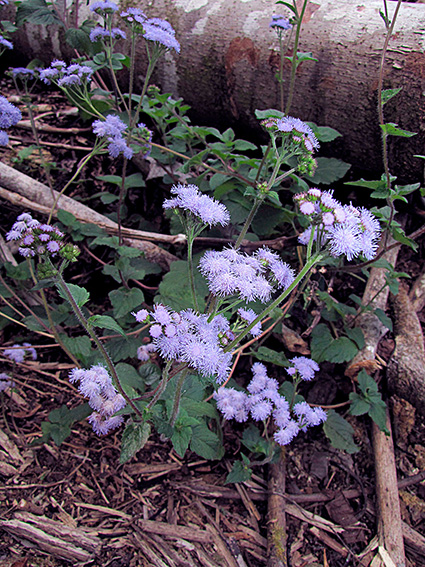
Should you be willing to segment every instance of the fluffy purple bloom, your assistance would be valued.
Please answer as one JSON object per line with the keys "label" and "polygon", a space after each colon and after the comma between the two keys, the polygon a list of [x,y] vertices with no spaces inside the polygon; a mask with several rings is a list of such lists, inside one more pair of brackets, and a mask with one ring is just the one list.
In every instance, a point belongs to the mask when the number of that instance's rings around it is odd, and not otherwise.
{"label": "fluffy purple bloom", "polygon": [[22,345],[14,344],[10,349],[5,349],[3,354],[11,360],[16,363],[22,363],[26,356],[30,355],[33,360],[37,360],[37,355],[36,350],[32,347],[30,343],[23,343]]}
{"label": "fluffy purple bloom", "polygon": [[143,309],[136,312],[132,312],[132,313],[136,319],[137,322],[141,323],[146,322],[149,316],[149,312],[145,309]]}
{"label": "fluffy purple bloom", "polygon": [[13,77],[15,78],[19,78],[23,79],[31,77],[31,78],[34,77],[34,70],[22,67],[16,67],[18,68],[13,68],[11,71]]}
{"label": "fluffy purple bloom", "polygon": [[[254,321],[257,316],[257,314],[251,309],[238,308],[238,313],[242,320],[246,321],[249,324]],[[261,328],[261,322],[259,322],[251,329],[250,334],[254,337],[256,337],[260,335],[262,331]]]}
{"label": "fluffy purple bloom", "polygon": [[239,422],[245,422],[248,418],[248,400],[246,395],[243,391],[238,391],[232,388],[220,388],[214,395],[218,408],[226,420],[234,419]]}
{"label": "fluffy purple bloom", "polygon": [[143,25],[143,24],[147,18],[145,14],[139,9],[137,8],[131,7],[126,10],[120,13],[121,17],[125,19],[129,24],[136,24]]}
{"label": "fluffy purple bloom", "polygon": [[[306,357],[295,357],[289,361],[293,366],[298,373],[301,379],[308,381],[312,380],[315,376],[315,372],[319,371],[319,365],[313,360]],[[292,375],[291,369],[287,369],[287,372]]]}
{"label": "fluffy purple bloom", "polygon": [[[279,384],[276,380],[268,377],[266,367],[261,363],[256,363],[252,366],[253,378],[247,387],[248,393],[237,391],[232,388],[220,388],[214,395],[218,408],[226,419],[235,419],[239,421],[247,421],[249,414],[255,421],[263,421],[272,416],[277,428],[274,438],[280,445],[287,445],[300,431],[305,431],[308,427],[321,424],[327,417],[326,412],[321,408],[311,408],[307,402],[296,403],[291,411],[290,405],[284,396],[280,395],[278,391]],[[300,357],[293,360],[305,371],[318,368],[316,362]]]}
{"label": "fluffy purple bloom", "polygon": [[1,130],[0,131],[0,146],[5,146],[8,144],[9,140],[8,134],[5,131]]}
{"label": "fluffy purple bloom", "polygon": [[0,46],[2,46],[6,48],[7,49],[13,49],[13,44],[2,35],[0,35]]}
{"label": "fluffy purple bloom", "polygon": [[93,70],[92,68],[86,65],[82,65],[73,63],[68,66],[62,61],[58,60],[54,60],[51,64],[49,68],[40,71],[40,78],[44,83],[49,84],[53,80],[57,83],[59,87],[64,88],[77,86],[81,86],[91,81]]}
{"label": "fluffy purple bloom", "polygon": [[127,159],[131,159],[133,155],[133,151],[127,144],[123,136],[123,134],[127,128],[127,126],[117,115],[109,115],[103,120],[95,120],[93,123],[93,132],[99,137],[104,137],[108,142],[108,149],[110,156],[116,158],[121,152]]}
{"label": "fluffy purple bloom", "polygon": [[206,377],[215,376],[218,383],[224,381],[228,374],[230,368],[231,354],[223,352],[223,347],[233,338],[228,321],[223,317],[217,317],[210,322],[207,315],[200,315],[191,310],[185,310],[179,313],[175,312],[158,303],[150,315],[155,322],[149,330],[152,340],[153,349],[160,353],[163,358],[170,360],[185,361],[202,375]]}
{"label": "fluffy purple bloom", "polygon": [[152,343],[148,343],[148,344],[138,347],[137,352],[137,357],[140,361],[145,362],[149,360],[150,358],[150,354],[156,350],[156,346]]}
{"label": "fluffy purple bloom", "polygon": [[92,42],[96,42],[102,39],[111,38],[115,40],[122,39],[126,39],[126,35],[124,31],[118,28],[113,28],[109,30],[99,26],[97,26],[91,30],[89,37]]}
{"label": "fluffy purple bloom", "polygon": [[4,391],[14,386],[14,383],[6,373],[0,373],[0,392]]}
{"label": "fluffy purple bloom", "polygon": [[118,411],[124,408],[126,404],[124,397],[116,391],[111,378],[107,370],[102,365],[94,365],[89,370],[74,368],[69,375],[69,381],[72,383],[80,382],[78,388],[81,394],[86,397],[91,408],[95,410],[88,419],[92,425],[95,433],[99,435],[104,435],[110,430],[119,426],[123,420],[121,416],[112,416]]}
{"label": "fluffy purple bloom", "polygon": [[21,111],[12,104],[4,97],[0,95],[0,129],[7,129],[17,124],[22,118]]}
{"label": "fluffy purple bloom", "polygon": [[173,49],[177,52],[180,52],[180,45],[175,36],[175,31],[167,21],[156,18],[150,18],[143,22],[144,35],[143,38],[161,45],[169,49]]}
{"label": "fluffy purple bloom", "polygon": [[6,240],[21,240],[21,245],[19,249],[20,254],[25,257],[33,257],[37,254],[42,255],[48,252],[53,255],[62,250],[64,246],[63,238],[64,234],[53,226],[45,224],[41,224],[28,213],[23,213],[18,218],[6,236]]}
{"label": "fluffy purple bloom", "polygon": [[273,15],[269,27],[272,28],[287,30],[292,28],[292,25],[287,18],[281,15]]}
{"label": "fluffy purple bloom", "polygon": [[99,13],[103,12],[108,13],[113,13],[117,11],[118,11],[118,5],[115,3],[109,0],[100,0],[93,2],[90,6],[90,10],[93,12]]}
{"label": "fluffy purple bloom", "polygon": [[225,206],[214,199],[201,193],[196,185],[185,185],[179,184],[172,187],[171,191],[175,196],[174,198],[165,200],[163,206],[164,210],[171,209],[181,209],[190,213],[197,217],[205,224],[212,226],[218,224],[224,226],[228,224],[230,220],[230,216]]}
{"label": "fluffy purple bloom", "polygon": [[283,118],[277,119],[276,123],[276,127],[277,131],[284,133],[291,133],[300,136],[309,151],[312,151],[319,148],[320,145],[318,141],[311,128],[304,122],[297,118],[292,117],[288,116],[284,116]]}

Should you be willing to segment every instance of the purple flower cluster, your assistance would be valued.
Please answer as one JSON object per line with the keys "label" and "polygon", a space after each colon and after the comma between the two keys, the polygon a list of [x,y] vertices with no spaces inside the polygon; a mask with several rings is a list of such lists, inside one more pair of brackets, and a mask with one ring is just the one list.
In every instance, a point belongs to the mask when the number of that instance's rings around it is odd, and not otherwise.
{"label": "purple flower cluster", "polygon": [[301,431],[305,431],[308,427],[318,425],[326,420],[326,413],[321,407],[311,408],[307,402],[296,403],[292,408],[284,396],[280,395],[278,390],[279,386],[277,380],[268,377],[266,367],[261,363],[255,363],[252,368],[253,377],[247,388],[248,393],[230,388],[220,388],[214,395],[218,408],[222,413],[225,419],[234,419],[239,422],[245,422],[250,416],[257,421],[263,421],[272,416],[276,427],[274,438],[279,445],[287,445]]}
{"label": "purple flower cluster", "polygon": [[90,35],[89,34],[90,39],[93,43],[108,38],[112,38],[113,40],[126,39],[126,35],[125,32],[118,28],[113,28],[110,30],[104,28],[99,25],[91,30]]}
{"label": "purple flower cluster", "polygon": [[13,49],[13,44],[2,35],[0,33],[0,46],[2,46],[7,49]]}
{"label": "purple flower cluster", "polygon": [[12,68],[11,71],[12,77],[16,79],[16,78],[20,78],[21,80],[25,80],[31,78],[31,79],[35,77],[35,70],[24,67],[18,67],[16,68]]}
{"label": "purple flower cluster", "polygon": [[5,130],[17,124],[22,118],[21,111],[12,104],[4,97],[0,95],[0,145],[7,145],[8,141],[8,136]]}
{"label": "purple flower cluster", "polygon": [[277,31],[282,30],[287,30],[292,28],[292,24],[289,21],[289,19],[281,15],[273,15],[271,21],[269,25],[270,28],[275,28]]}
{"label": "purple flower cluster", "polygon": [[142,157],[144,158],[148,157],[151,151],[152,147],[151,143],[153,135],[152,131],[143,123],[139,123],[137,126],[138,142],[141,142],[141,149],[143,150]]}
{"label": "purple flower cluster", "polygon": [[214,199],[206,195],[201,193],[196,185],[185,185],[179,184],[172,187],[170,192],[177,196],[173,198],[164,200],[163,209],[179,209],[187,212],[197,218],[201,220],[203,224],[211,226],[218,224],[224,226],[228,224],[230,220],[230,216],[225,206]]}
{"label": "purple flower cluster", "polygon": [[[249,324],[253,322],[256,319],[257,315],[252,309],[239,308],[237,313],[242,321]],[[251,329],[250,333],[254,338],[260,335],[262,331],[261,326],[261,322],[259,322]]]}
{"label": "purple flower cluster", "polygon": [[156,350],[155,344],[151,343],[147,343],[149,344],[141,345],[137,350],[137,357],[140,361],[145,362],[147,362],[150,358],[150,354]]}
{"label": "purple flower cluster", "polygon": [[[294,198],[298,205],[301,213],[309,217],[313,226],[317,227],[315,237],[318,231],[321,244],[327,243],[330,254],[335,257],[346,256],[349,261],[360,255],[369,260],[375,257],[381,232],[379,222],[371,212],[364,208],[358,208],[351,205],[343,205],[334,198],[332,191],[322,191],[317,188],[313,188],[306,192],[297,194]],[[299,239],[302,244],[307,244],[310,238],[312,228],[311,227],[301,235]]]}
{"label": "purple flower cluster", "polygon": [[6,373],[0,373],[0,392],[4,391],[14,386],[14,383]]}
{"label": "purple flower cluster", "polygon": [[123,396],[117,392],[112,383],[112,379],[106,369],[100,365],[94,365],[89,370],[76,368],[71,371],[69,375],[69,381],[72,383],[79,382],[78,388],[81,394],[86,397],[91,408],[95,411],[90,415],[88,419],[97,435],[105,435],[111,430],[120,426],[123,421],[123,416],[114,416],[114,414],[125,407],[126,402]]}
{"label": "purple flower cluster", "polygon": [[122,152],[126,159],[131,159],[133,155],[133,151],[127,144],[123,136],[123,134],[127,128],[127,126],[117,115],[109,115],[103,120],[97,120],[93,122],[93,131],[98,137],[106,139],[108,143],[108,150],[111,157],[116,158]]}
{"label": "purple flower cluster", "polygon": [[220,315],[209,321],[207,315],[200,315],[189,309],[179,312],[175,312],[161,304],[156,304],[153,312],[149,315],[145,309],[133,314],[138,322],[151,321],[150,333],[155,350],[165,359],[185,362],[205,377],[215,376],[218,383],[223,382],[226,378],[230,368],[231,354],[223,352],[223,348],[233,340],[234,336],[230,329],[229,323],[226,318]]}
{"label": "purple flower cluster", "polygon": [[180,45],[175,36],[175,31],[171,25],[167,21],[157,18],[151,18],[146,20],[143,24],[144,33],[143,37],[148,40],[156,43],[157,45],[162,46],[168,49],[173,49],[177,52],[180,52]]}
{"label": "purple flower cluster", "polygon": [[21,345],[15,344],[10,348],[4,350],[3,354],[11,360],[16,363],[22,363],[26,356],[31,356],[32,360],[37,360],[37,355],[36,351],[31,345],[31,344],[26,342]]}
{"label": "purple flower cluster", "polygon": [[60,230],[48,224],[43,224],[36,220],[28,213],[24,213],[19,215],[11,230],[6,234],[6,240],[10,241],[21,240],[20,244],[19,251],[22,256],[27,257],[33,257],[37,255],[42,255],[49,254],[54,256],[62,250],[65,246],[63,241],[64,235]]}
{"label": "purple flower cluster", "polygon": [[234,295],[238,295],[246,301],[258,300],[265,302],[269,301],[275,287],[286,289],[294,282],[294,274],[291,268],[279,258],[277,254],[266,248],[258,249],[251,257],[232,248],[221,251],[207,251],[201,259],[199,265],[199,269],[206,278],[211,292],[215,295],[224,297]]}
{"label": "purple flower cluster", "polygon": [[147,19],[146,15],[138,8],[131,7],[124,11],[120,14],[123,19],[130,25],[139,27],[142,26]]}
{"label": "purple flower cluster", "polygon": [[101,0],[93,2],[90,6],[90,10],[97,13],[102,15],[105,14],[110,14],[114,13],[118,11],[118,5],[115,3],[109,0]]}
{"label": "purple flower cluster", "polygon": [[306,357],[295,357],[289,361],[294,365],[286,369],[287,373],[291,376],[297,376],[305,381],[311,381],[315,376],[315,372],[319,371],[319,365],[313,360]]}
{"label": "purple flower cluster", "polygon": [[40,70],[40,79],[46,84],[50,84],[52,81],[62,88],[79,86],[83,86],[90,82],[93,73],[93,69],[87,65],[71,64],[67,66],[65,62],[60,60],[54,60],[51,64],[49,68]]}

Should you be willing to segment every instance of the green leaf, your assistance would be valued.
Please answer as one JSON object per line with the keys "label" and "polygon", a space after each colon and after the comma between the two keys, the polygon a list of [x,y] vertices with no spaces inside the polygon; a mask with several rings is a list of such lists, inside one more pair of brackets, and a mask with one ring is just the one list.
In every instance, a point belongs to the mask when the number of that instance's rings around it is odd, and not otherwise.
{"label": "green leaf", "polygon": [[65,40],[72,48],[84,53],[92,53],[93,44],[91,42],[89,34],[84,30],[80,28],[69,28],[65,34]]}
{"label": "green leaf", "polygon": [[380,125],[382,130],[384,134],[389,135],[403,137],[412,137],[416,135],[417,135],[417,133],[408,131],[400,128],[398,126],[396,123],[387,123],[382,125]]}
{"label": "green leaf", "polygon": [[89,324],[95,327],[112,330],[118,333],[124,337],[126,336],[123,330],[117,322],[113,318],[109,316],[99,315],[92,315],[88,320]]}
{"label": "green leaf", "polygon": [[[367,180],[361,179],[357,181],[347,182],[343,183],[346,185],[368,188],[377,191],[387,191],[387,181],[385,175],[382,175],[380,180],[373,180],[369,181]],[[397,178],[393,176],[389,177],[392,184]]]}
{"label": "green leaf", "polygon": [[318,141],[325,143],[333,141],[337,138],[343,136],[338,131],[332,128],[328,127],[317,126],[315,123],[311,122],[306,122],[311,128]]}
{"label": "green leaf", "polygon": [[288,359],[286,357],[282,352],[277,352],[269,348],[261,346],[257,351],[252,351],[249,353],[257,359],[264,362],[268,362],[279,366],[288,367],[289,365]]}
{"label": "green leaf", "polygon": [[144,384],[144,380],[138,372],[135,367],[129,364],[120,362],[116,366],[116,370],[121,384],[125,392],[129,395],[133,395],[132,390],[138,392],[143,393],[145,389]]}
{"label": "green leaf", "polygon": [[320,324],[315,327],[312,334],[311,349],[311,357],[319,363],[325,361],[340,363],[352,360],[352,359],[359,350],[357,345],[347,337],[341,337],[337,339],[333,338],[327,326],[323,324]]}
{"label": "green leaf", "polygon": [[360,395],[354,392],[350,392],[349,398],[352,402],[349,413],[354,416],[360,416],[365,414],[369,412],[370,407],[370,403],[367,401]]}
{"label": "green leaf", "polygon": [[363,369],[359,373],[357,377],[359,387],[362,392],[365,396],[371,394],[371,393],[376,394],[378,391],[378,387],[375,380]]}
{"label": "green leaf", "polygon": [[[79,307],[82,307],[89,299],[90,295],[88,291],[84,288],[74,284],[66,284],[72,296]],[[67,295],[62,289],[58,287],[58,294],[65,300],[69,301]]]}
{"label": "green leaf", "polygon": [[55,11],[51,9],[45,0],[27,0],[23,2],[20,2],[17,8],[15,19],[15,25],[20,26],[27,22],[46,26],[51,25],[65,26],[60,19]]}
{"label": "green leaf", "polygon": [[341,160],[334,158],[318,157],[316,160],[318,165],[315,173],[313,177],[308,177],[312,183],[328,185],[343,178],[351,167],[351,165]]}
{"label": "green leaf", "polygon": [[364,336],[362,329],[359,327],[350,328],[346,327],[345,331],[350,339],[356,344],[359,350],[361,350],[364,346],[365,345]]}
{"label": "green leaf", "polygon": [[123,432],[120,459],[120,463],[123,464],[132,458],[138,451],[144,447],[149,438],[151,430],[150,424],[146,422],[142,423],[129,422]]}
{"label": "green leaf", "polygon": [[180,428],[176,427],[172,436],[171,441],[176,452],[179,456],[183,458],[189,446],[192,436],[192,427],[188,426],[184,426]]}
{"label": "green leaf", "polygon": [[373,421],[377,424],[381,431],[382,431],[389,435],[389,431],[386,426],[386,406],[385,402],[381,399],[380,399],[373,402],[370,409],[369,414]]}
{"label": "green leaf", "polygon": [[390,100],[399,93],[402,89],[402,87],[398,88],[392,89],[386,89],[382,91],[382,106],[383,106]]}
{"label": "green leaf", "polygon": [[137,307],[139,307],[144,300],[144,293],[138,288],[134,288],[128,289],[124,287],[119,288],[119,289],[109,292],[109,298],[113,307],[114,317],[118,319],[127,315]]}
{"label": "green leaf", "polygon": [[225,484],[234,483],[246,482],[251,478],[253,470],[243,461],[234,461],[232,469],[228,474],[225,481]]}
{"label": "green leaf", "polygon": [[351,425],[341,416],[332,409],[327,411],[327,419],[324,423],[323,429],[325,434],[329,439],[333,447],[343,450],[351,454],[358,452],[359,448],[354,442],[353,435],[354,437],[354,431]]}
{"label": "green leaf", "polygon": [[269,451],[269,442],[265,438],[261,436],[259,429],[255,425],[251,424],[244,430],[242,438],[242,443],[247,449],[253,453],[257,453],[265,455],[268,455]]}
{"label": "green leaf", "polygon": [[202,424],[192,427],[192,433],[193,435],[190,444],[191,450],[201,457],[210,460],[222,459],[224,453],[224,449],[220,440],[217,434],[208,429],[207,425],[202,423]]}
{"label": "green leaf", "polygon": [[255,111],[255,115],[257,119],[262,120],[269,118],[281,118],[285,116],[286,115],[282,112],[276,109],[272,109],[260,110],[256,109]]}
{"label": "green leaf", "polygon": [[[160,302],[166,304],[176,311],[189,308],[193,308],[193,302],[190,288],[187,262],[181,261],[174,261],[170,267],[170,271],[166,273],[162,281],[159,286],[159,296],[156,295],[155,302]],[[205,298],[208,293],[208,288],[205,280],[195,266],[195,271],[194,276],[198,302],[201,312],[205,305]]]}
{"label": "green leaf", "polygon": [[392,321],[385,313],[382,309],[378,308],[374,309],[374,313],[383,325],[386,326],[391,332],[393,329],[393,325]]}
{"label": "green leaf", "polygon": [[59,209],[57,215],[58,220],[63,224],[71,228],[75,226],[78,222],[76,218],[73,214],[61,209]]}
{"label": "green leaf", "polygon": [[61,338],[66,348],[75,356],[80,359],[85,359],[91,355],[92,351],[91,342],[88,336],[83,335],[75,337],[70,337],[65,335],[61,335]]}

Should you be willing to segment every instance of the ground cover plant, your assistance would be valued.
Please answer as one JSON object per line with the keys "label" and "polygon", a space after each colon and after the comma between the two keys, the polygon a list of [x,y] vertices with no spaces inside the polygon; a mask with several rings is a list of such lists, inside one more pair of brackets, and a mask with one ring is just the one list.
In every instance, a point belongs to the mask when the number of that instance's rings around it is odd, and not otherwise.
{"label": "ground cover plant", "polygon": [[[32,450],[48,446],[58,456],[77,430],[89,423],[98,444],[121,435],[119,463],[128,467],[142,459],[152,444],[172,453],[179,463],[190,462],[190,454],[203,463],[228,461],[225,483],[237,485],[259,482],[258,471],[270,470],[271,482],[281,482],[285,469],[285,447],[303,443],[307,433],[324,443],[327,451],[359,452],[353,417],[368,415],[378,439],[390,436],[387,407],[377,382],[375,356],[361,359],[370,346],[367,326],[358,324],[368,317],[390,330],[393,324],[385,312],[387,290],[397,295],[401,273],[387,255],[401,243],[414,251],[421,229],[407,237],[397,215],[397,202],[405,203],[420,184],[399,185],[391,173],[388,157],[389,138],[416,135],[385,119],[385,106],[401,89],[383,89],[385,55],[401,3],[390,13],[386,0],[381,15],[386,32],[377,91],[378,117],[382,135],[384,173],[379,180],[351,180],[351,187],[366,187],[381,207],[345,202],[331,186],[347,173],[347,163],[317,158],[320,147],[341,135],[336,130],[297,119],[292,103],[298,66],[315,60],[313,54],[299,52],[300,31],[307,3],[276,2],[287,14],[273,16],[269,26],[279,45],[280,65],[276,76],[281,109],[258,109],[256,115],[264,130],[264,145],[238,138],[234,131],[191,124],[188,105],[150,84],[156,64],[167,52],[180,53],[180,41],[170,23],[133,7],[122,9],[109,0],[90,3],[91,17],[78,28],[71,27],[69,15],[46,3],[30,1],[17,4],[16,27],[28,20],[43,25],[59,24],[78,57],[71,61],[55,60],[43,69],[37,61],[8,71],[20,104],[0,98],[0,143],[7,148],[11,129],[27,114],[34,143],[14,155],[14,163],[21,168],[36,158],[44,184],[37,187],[39,207],[21,209],[3,235],[16,257],[3,262],[1,279],[3,334],[10,339],[1,352],[9,370],[0,375],[4,418],[20,394],[19,369],[54,340],[56,364],[60,358],[72,401],[51,406],[32,441]],[[46,157],[41,143],[31,95],[45,88],[60,93],[86,127],[86,153],[71,165],[72,173]],[[332,516],[326,543],[338,556],[355,564],[399,558],[400,548],[384,537],[361,556],[366,544],[353,509],[347,504],[352,532],[339,542],[340,517]],[[263,556],[251,548],[250,564],[287,564],[283,488],[269,501],[268,552]],[[351,363],[345,385],[320,394],[322,374],[343,363]],[[142,41],[146,49],[147,67],[141,90],[135,88],[136,45]],[[362,283],[350,290],[340,289],[338,299],[331,294],[335,279],[346,273],[357,274]],[[97,563],[100,543],[94,538],[79,555],[75,549],[70,560]],[[156,540],[145,545],[145,561],[162,565]],[[169,549],[164,557],[169,565],[193,561],[186,553]],[[154,197],[148,194],[153,182],[142,175],[144,164],[158,164]],[[14,24],[3,22],[2,47],[10,51]],[[374,269],[383,275],[378,286],[362,298],[364,283],[373,279]],[[216,536],[208,538],[231,565],[238,553],[222,550]],[[94,261],[101,266],[101,277],[91,278],[85,267]],[[129,38],[129,55],[117,51],[117,41]],[[24,527],[5,521],[4,528],[16,534]],[[142,521],[152,522],[157,515],[146,507]],[[229,437],[237,448],[228,463]],[[277,494],[280,511],[272,512],[271,500]],[[316,520],[315,528],[322,534],[327,522]],[[89,223],[86,203],[97,212]],[[304,328],[309,345],[293,328]],[[290,61],[289,78],[284,76],[284,60]],[[153,223],[148,212],[153,209],[160,218]],[[197,561],[205,565],[205,556],[197,549]],[[113,173],[99,175],[105,164]],[[155,528],[145,522],[140,532]],[[144,239],[162,244],[145,246]],[[200,502],[204,517],[211,517]],[[66,559],[65,550],[55,555]]]}

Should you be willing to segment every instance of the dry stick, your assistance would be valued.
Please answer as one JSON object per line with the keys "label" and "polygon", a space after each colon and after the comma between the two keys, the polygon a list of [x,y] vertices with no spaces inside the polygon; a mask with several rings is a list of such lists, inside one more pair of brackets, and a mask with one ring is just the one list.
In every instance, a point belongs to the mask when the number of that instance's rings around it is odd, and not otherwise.
{"label": "dry stick", "polygon": [[[42,212],[48,215],[53,203],[49,188],[45,185],[36,181],[22,173],[0,162],[0,197],[8,200],[18,205]],[[171,263],[176,260],[175,256],[157,246],[152,242],[176,243],[185,239],[182,235],[171,236],[141,231],[126,231],[123,232],[127,244],[143,251],[147,259],[168,269]],[[118,231],[118,224],[66,195],[60,197],[59,205],[61,209],[71,213],[81,222],[93,223],[107,230]],[[135,235],[146,240],[136,240]],[[59,193],[54,191],[55,199]]]}
{"label": "dry stick", "polygon": [[268,542],[267,559],[267,567],[287,567],[287,555],[286,546],[287,542],[286,523],[285,503],[279,494],[285,494],[286,474],[286,451],[284,446],[280,451],[279,462],[270,464],[269,468],[268,491],[269,489],[268,508],[268,527],[267,538]]}
{"label": "dry stick", "polygon": [[[393,444],[391,434],[388,436],[372,421],[375,469],[377,489],[377,509],[378,535],[381,545],[387,550],[397,567],[405,567],[405,558],[396,469]],[[387,331],[373,312],[365,312],[360,315],[357,322],[364,334],[365,346],[356,356],[347,369],[346,374],[353,377],[363,368],[370,371],[376,370],[377,364],[375,358],[378,344]],[[363,305],[371,303],[372,308],[385,309],[389,292],[388,287],[382,288],[385,281],[386,270],[381,268],[372,268],[370,275],[362,300]],[[386,252],[383,256],[391,265],[395,265],[400,246],[397,246]],[[387,419],[387,428],[391,432],[391,424]],[[376,293],[379,289],[383,289],[377,296]]]}

